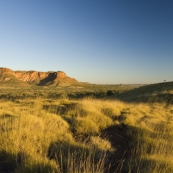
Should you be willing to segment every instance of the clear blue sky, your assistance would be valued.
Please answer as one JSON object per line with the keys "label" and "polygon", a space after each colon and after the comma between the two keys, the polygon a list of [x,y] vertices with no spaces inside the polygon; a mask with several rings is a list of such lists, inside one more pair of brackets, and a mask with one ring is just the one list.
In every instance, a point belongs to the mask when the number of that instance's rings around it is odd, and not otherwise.
{"label": "clear blue sky", "polygon": [[57,71],[62,70],[69,76],[75,78],[79,81],[94,83],[110,84],[129,83],[149,83],[164,82],[162,80],[173,81],[173,0],[25,0],[0,0],[0,67],[7,67],[16,70],[20,70]]}

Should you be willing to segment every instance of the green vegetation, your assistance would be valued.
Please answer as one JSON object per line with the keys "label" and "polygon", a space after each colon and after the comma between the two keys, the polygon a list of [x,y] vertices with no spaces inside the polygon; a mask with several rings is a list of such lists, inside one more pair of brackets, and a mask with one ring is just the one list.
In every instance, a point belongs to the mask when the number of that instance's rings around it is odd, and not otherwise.
{"label": "green vegetation", "polygon": [[173,103],[172,105],[173,83],[165,83],[161,84],[149,85],[140,87],[138,86],[121,85],[119,86],[89,85],[82,88],[74,87],[30,87],[26,86],[20,87],[1,87],[0,94],[0,172],[4,173],[8,173],[12,172],[17,173],[110,173],[163,173],[173,172]]}

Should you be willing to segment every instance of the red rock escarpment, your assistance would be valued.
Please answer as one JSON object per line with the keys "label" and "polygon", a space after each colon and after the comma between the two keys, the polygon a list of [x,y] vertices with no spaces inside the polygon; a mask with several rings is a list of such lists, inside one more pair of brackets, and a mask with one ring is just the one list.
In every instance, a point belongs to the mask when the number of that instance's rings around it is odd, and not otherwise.
{"label": "red rock escarpment", "polygon": [[[26,83],[34,83],[38,85],[51,85],[49,84],[58,85],[69,85],[74,84],[79,82],[76,79],[68,77],[64,72],[60,71],[55,72],[53,71],[44,72],[32,71],[14,71],[8,68],[0,68],[0,75],[2,76],[12,76],[18,80],[22,81]],[[7,77],[9,78],[11,77]]]}

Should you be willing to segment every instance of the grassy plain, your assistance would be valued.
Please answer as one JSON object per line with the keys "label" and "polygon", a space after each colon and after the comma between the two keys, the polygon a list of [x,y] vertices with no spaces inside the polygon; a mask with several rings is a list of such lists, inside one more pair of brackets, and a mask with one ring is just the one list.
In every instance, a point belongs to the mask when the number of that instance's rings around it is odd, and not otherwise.
{"label": "grassy plain", "polygon": [[127,85],[107,86],[101,85],[89,85],[86,87],[32,87],[25,86],[21,87],[0,87],[0,172],[5,173],[9,173],[13,172],[18,173],[109,173],[164,173],[173,172],[173,96],[173,82],[164,83],[145,86]]}

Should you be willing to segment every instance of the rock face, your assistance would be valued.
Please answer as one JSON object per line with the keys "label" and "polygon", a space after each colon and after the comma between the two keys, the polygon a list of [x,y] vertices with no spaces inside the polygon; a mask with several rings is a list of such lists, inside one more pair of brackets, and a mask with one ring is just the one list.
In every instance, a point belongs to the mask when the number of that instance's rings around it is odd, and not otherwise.
{"label": "rock face", "polygon": [[47,85],[64,86],[75,85],[80,83],[76,80],[76,79],[68,77],[64,72],[60,71],[55,72],[53,71],[44,72],[32,71],[14,71],[8,68],[0,68],[0,80],[1,82],[6,81],[13,81],[17,82],[17,81],[25,83],[37,85],[42,86]]}
{"label": "rock face", "polygon": [[6,68],[0,68],[0,74],[14,74],[14,71],[10,70],[12,69]]}

